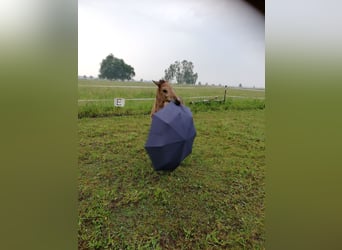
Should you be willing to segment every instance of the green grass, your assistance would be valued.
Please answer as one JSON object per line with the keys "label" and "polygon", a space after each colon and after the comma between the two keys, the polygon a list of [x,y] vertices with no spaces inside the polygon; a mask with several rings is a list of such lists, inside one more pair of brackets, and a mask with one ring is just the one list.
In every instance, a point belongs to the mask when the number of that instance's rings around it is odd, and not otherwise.
{"label": "green grass", "polygon": [[[78,118],[91,117],[104,117],[111,116],[134,115],[149,115],[153,104],[153,100],[149,101],[138,101],[126,102],[125,107],[114,107],[114,101],[88,103],[84,105],[80,105],[78,108]],[[250,110],[265,109],[265,100],[261,99],[239,99],[227,98],[225,103],[216,102],[216,101],[194,103],[186,102],[185,103],[194,113],[199,112],[220,111],[231,110]]]}
{"label": "green grass", "polygon": [[[78,87],[79,99],[83,100],[92,99],[112,99],[116,97],[127,98],[155,98],[156,87],[153,83],[131,82],[121,82],[98,80],[80,80],[78,82]],[[189,97],[198,96],[218,96],[219,98],[223,98],[224,92],[224,86],[204,86],[184,85],[172,84],[173,87],[178,95],[187,100]],[[264,98],[266,92],[255,89],[250,90],[234,88],[228,88],[227,93],[231,96],[238,96],[258,98]],[[126,86],[129,88],[122,88],[122,86]],[[132,88],[135,86],[139,87],[141,88]]]}
{"label": "green grass", "polygon": [[[153,83],[129,82],[118,82],[99,80],[79,80],[79,95],[78,118],[91,117],[102,117],[128,115],[148,115],[154,102],[156,87]],[[224,87],[172,85],[176,92],[194,112],[206,111],[231,110],[241,110],[264,109],[265,105],[265,92],[258,90],[228,89],[227,99],[224,104],[213,101],[206,103],[189,104],[194,101],[199,102],[206,100],[214,100],[214,97],[194,99],[191,97],[213,96],[217,96],[216,100],[223,100],[224,91]],[[151,100],[126,100],[125,107],[114,107],[114,97],[130,99],[131,98],[151,98]]]}
{"label": "green grass", "polygon": [[149,114],[154,100],[140,101],[127,101],[124,108],[113,107],[113,97],[132,98],[154,98],[156,88],[152,83],[79,80],[79,100],[97,99],[102,101],[92,102],[79,102],[79,133],[79,249],[264,249],[265,241],[264,218],[264,179],[265,171],[264,110],[265,106],[264,91],[258,91],[238,89],[228,89],[228,98],[224,104],[214,101],[189,104],[202,99],[190,99],[195,96],[218,96],[218,100],[223,99],[224,87],[174,85],[175,91],[192,110],[197,131],[193,151],[174,172],[168,173],[155,172],[144,148],[151,120]]}
{"label": "green grass", "polygon": [[[197,134],[191,155],[187,157],[177,169],[171,173],[155,172],[144,148],[150,125],[150,117],[140,112],[138,108],[131,108],[138,115],[79,119],[79,218],[78,229],[79,249],[261,249],[265,249],[265,215],[264,207],[265,189],[264,185],[265,171],[265,141],[264,106],[258,109],[258,103],[246,103],[247,99],[239,99],[238,103],[228,105],[210,104],[201,104],[197,106],[189,106],[193,111]],[[227,108],[234,105],[251,108]],[[150,110],[151,104],[146,104],[146,109]]]}
{"label": "green grass", "polygon": [[[152,83],[130,82],[121,82],[98,80],[79,80],[79,95],[78,118],[89,117],[101,117],[117,115],[126,115],[149,114],[156,94],[156,86]],[[227,92],[227,102],[223,105],[218,105],[214,102],[209,104],[202,105],[200,104],[192,105],[192,109],[195,111],[221,110],[236,109],[240,110],[247,109],[257,109],[264,108],[265,103],[264,99],[266,92],[258,90],[249,90],[229,88]],[[187,105],[192,101],[200,101],[206,99],[212,99],[217,96],[217,100],[223,100],[224,88],[217,86],[197,86],[179,85],[175,84],[173,87],[178,95],[182,98]],[[152,100],[126,100],[125,107],[121,108],[114,107],[114,97],[130,99],[133,98],[149,98]],[[208,98],[193,99],[193,97],[202,97],[205,96],[212,96]],[[237,97],[244,97],[242,98],[235,98]]]}

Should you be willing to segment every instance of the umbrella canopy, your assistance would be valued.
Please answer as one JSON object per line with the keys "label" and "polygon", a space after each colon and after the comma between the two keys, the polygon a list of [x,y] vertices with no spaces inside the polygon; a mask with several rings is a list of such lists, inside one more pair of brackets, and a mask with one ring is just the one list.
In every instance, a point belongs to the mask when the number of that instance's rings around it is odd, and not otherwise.
{"label": "umbrella canopy", "polygon": [[196,131],[194,126],[192,114],[189,108],[188,108],[183,105],[177,105],[172,102],[170,102],[167,106],[152,115],[152,122],[148,138],[146,143],[145,148],[151,160],[155,170],[173,170],[178,167],[181,162],[192,152],[192,147],[194,139],[196,135]]}

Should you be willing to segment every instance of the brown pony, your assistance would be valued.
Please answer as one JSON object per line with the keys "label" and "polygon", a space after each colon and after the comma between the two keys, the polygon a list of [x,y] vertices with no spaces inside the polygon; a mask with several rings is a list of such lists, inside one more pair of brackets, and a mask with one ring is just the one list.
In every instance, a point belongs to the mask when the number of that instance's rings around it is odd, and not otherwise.
{"label": "brown pony", "polygon": [[177,96],[168,82],[164,80],[160,80],[159,82],[155,81],[153,81],[158,87],[156,94],[156,99],[151,111],[151,116],[158,111],[164,107],[170,102],[173,101],[177,105],[183,104],[182,100]]}

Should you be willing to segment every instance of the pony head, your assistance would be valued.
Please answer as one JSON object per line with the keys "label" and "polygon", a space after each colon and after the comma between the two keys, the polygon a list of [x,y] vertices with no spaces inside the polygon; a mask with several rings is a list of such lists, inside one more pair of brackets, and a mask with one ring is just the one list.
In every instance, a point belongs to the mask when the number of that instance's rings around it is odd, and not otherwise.
{"label": "pony head", "polygon": [[170,102],[173,101],[176,105],[180,105],[182,102],[180,98],[178,97],[177,96],[171,86],[167,81],[163,80],[158,80],[160,81],[153,81],[157,86],[158,88],[156,94],[156,98],[155,103],[152,109],[151,115],[156,112],[158,111]]}
{"label": "pony head", "polygon": [[153,81],[153,83],[154,83],[158,86],[157,93],[156,97],[159,102],[164,103],[168,103],[172,101],[173,101],[178,105],[180,104],[180,100],[176,95],[172,88],[168,82],[164,80],[159,80],[161,81]]}

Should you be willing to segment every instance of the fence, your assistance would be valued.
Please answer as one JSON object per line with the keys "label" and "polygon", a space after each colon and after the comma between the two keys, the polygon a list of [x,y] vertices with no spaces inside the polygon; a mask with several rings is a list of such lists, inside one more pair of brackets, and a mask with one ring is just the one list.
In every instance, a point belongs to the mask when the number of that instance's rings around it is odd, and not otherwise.
{"label": "fence", "polygon": [[[112,101],[115,99],[113,98],[109,99],[81,99],[77,101],[79,102],[105,102]],[[186,100],[189,99],[216,99],[219,97],[217,96],[194,96],[196,97],[192,97],[182,98]],[[155,98],[124,98],[126,102],[127,101],[148,101],[155,100]],[[229,96],[227,97],[234,98],[247,98],[260,99],[264,99],[264,97],[259,97],[241,96]]]}

